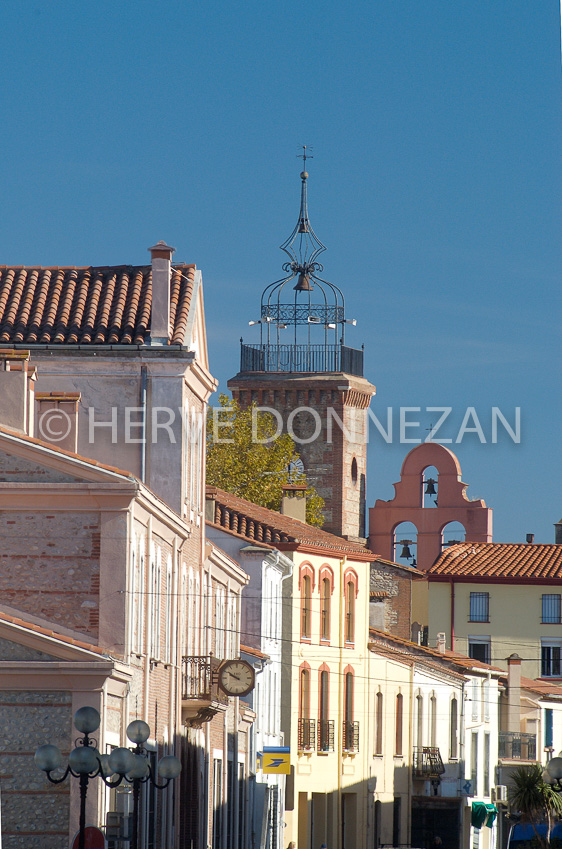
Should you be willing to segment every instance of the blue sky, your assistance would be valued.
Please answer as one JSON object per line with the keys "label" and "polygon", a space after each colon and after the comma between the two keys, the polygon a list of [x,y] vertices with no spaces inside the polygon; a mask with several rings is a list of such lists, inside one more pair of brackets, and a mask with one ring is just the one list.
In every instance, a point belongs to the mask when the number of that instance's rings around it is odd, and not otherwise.
{"label": "blue sky", "polygon": [[[143,2],[36,2],[5,0],[2,5],[3,52],[1,85],[0,188],[3,212],[0,234],[0,264],[81,264],[146,263],[148,247],[162,237],[177,247],[176,259],[196,262],[203,272],[212,370],[223,386],[237,368],[239,337],[254,338],[247,321],[257,317],[261,289],[279,277],[283,256],[277,247],[292,230],[298,211],[298,144],[314,145],[309,186],[310,220],[329,251],[323,255],[325,276],[345,291],[349,314],[359,320],[348,344],[366,346],[366,374],[378,388],[372,407],[380,418],[402,406],[452,406],[443,435],[455,439],[467,405],[476,407],[488,441],[482,446],[474,433],[455,446],[472,497],[482,497],[493,507],[496,541],[522,541],[528,531],[545,543],[553,540],[552,523],[561,519],[560,476],[560,131],[560,26],[557,0],[357,0],[353,2]],[[388,445],[374,435],[370,449],[368,500],[391,497],[407,445]],[[516,405],[522,408],[521,444],[489,442],[491,406],[497,406],[512,420]],[[435,416],[423,415],[419,435]]]}

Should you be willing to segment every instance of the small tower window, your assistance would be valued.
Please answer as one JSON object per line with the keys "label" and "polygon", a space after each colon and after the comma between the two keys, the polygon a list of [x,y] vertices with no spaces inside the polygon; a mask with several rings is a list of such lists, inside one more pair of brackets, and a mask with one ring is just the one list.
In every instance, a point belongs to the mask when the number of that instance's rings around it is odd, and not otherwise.
{"label": "small tower window", "polygon": [[354,457],[351,464],[351,479],[354,486],[358,485],[357,484],[358,476],[358,470],[356,458]]}

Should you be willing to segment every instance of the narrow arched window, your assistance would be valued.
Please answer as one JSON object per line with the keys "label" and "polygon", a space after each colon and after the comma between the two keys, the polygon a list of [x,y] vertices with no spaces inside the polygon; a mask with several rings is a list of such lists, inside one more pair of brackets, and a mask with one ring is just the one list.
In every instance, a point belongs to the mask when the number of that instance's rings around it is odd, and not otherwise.
{"label": "narrow arched window", "polygon": [[396,713],[395,722],[396,726],[395,743],[395,755],[403,755],[403,696],[400,692],[396,697]]}
{"label": "narrow arched window", "polygon": [[349,643],[354,643],[355,627],[355,583],[347,580],[345,594],[345,641]]}
{"label": "narrow arched window", "polygon": [[375,755],[383,755],[383,694],[379,691],[376,696],[376,715],[375,744]]}
{"label": "narrow arched window", "polygon": [[453,698],[450,706],[450,758],[455,760],[458,756],[458,703],[456,698]]}
{"label": "narrow arched window", "polygon": [[311,614],[312,586],[311,577],[305,574],[302,578],[301,591],[301,638],[310,639],[311,635]]}
{"label": "narrow arched window", "polygon": [[321,639],[328,641],[330,640],[330,627],[331,605],[331,582],[329,578],[323,577],[321,584]]}
{"label": "narrow arched window", "polygon": [[437,724],[437,704],[435,695],[432,695],[430,699],[430,746],[434,747],[436,746]]}

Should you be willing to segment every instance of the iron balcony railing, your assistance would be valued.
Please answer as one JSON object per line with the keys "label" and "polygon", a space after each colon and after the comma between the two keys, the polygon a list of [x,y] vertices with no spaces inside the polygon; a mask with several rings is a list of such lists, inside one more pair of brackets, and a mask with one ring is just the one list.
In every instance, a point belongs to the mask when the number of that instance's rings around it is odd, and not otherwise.
{"label": "iron balcony railing", "polygon": [[359,752],[359,721],[343,721],[343,750],[349,752]]}
{"label": "iron balcony railing", "polygon": [[536,741],[535,735],[527,733],[515,732],[499,732],[498,756],[503,759],[524,760],[535,761],[537,752]]}
{"label": "iron balcony railing", "polygon": [[417,778],[434,778],[440,776],[446,771],[438,747],[414,747],[413,756],[413,775]]}
{"label": "iron balcony railing", "polygon": [[335,747],[334,740],[334,720],[318,720],[318,752],[333,752]]}
{"label": "iron balcony railing", "polygon": [[299,718],[298,723],[298,751],[307,751],[315,749],[316,734],[315,721],[314,719]]}
{"label": "iron balcony railing", "polygon": [[355,349],[339,344],[285,344],[253,344],[241,343],[241,372],[311,373],[342,372],[362,377],[364,353],[362,349]]}
{"label": "iron balcony railing", "polygon": [[196,700],[225,702],[229,698],[218,688],[218,671],[221,661],[212,655],[207,656],[183,656],[182,661],[182,701]]}

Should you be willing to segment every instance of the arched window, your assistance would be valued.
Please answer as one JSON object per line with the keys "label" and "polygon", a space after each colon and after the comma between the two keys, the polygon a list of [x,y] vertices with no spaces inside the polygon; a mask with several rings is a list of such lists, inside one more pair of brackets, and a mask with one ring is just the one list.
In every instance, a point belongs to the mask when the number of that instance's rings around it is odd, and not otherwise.
{"label": "arched window", "polygon": [[383,755],[383,694],[379,691],[376,695],[376,714],[375,719],[376,723],[375,734],[375,755]]}
{"label": "arched window", "polygon": [[298,749],[302,751],[314,748],[314,725],[312,720],[310,720],[310,669],[307,667],[301,667],[299,679],[299,709],[298,732]]}
{"label": "arched window", "polygon": [[172,612],[173,610],[172,604],[173,596],[173,579],[172,556],[168,553],[166,564],[166,587],[165,610],[165,658],[170,663],[173,659],[172,655],[173,649],[173,637],[175,632]]}
{"label": "arched window", "polygon": [[329,671],[326,669],[321,669],[319,679],[319,709],[318,750],[326,752],[333,749],[333,723],[331,727],[329,720]]}
{"label": "arched window", "polygon": [[354,712],[354,674],[349,670],[345,675],[344,682],[344,712],[343,735],[343,749],[346,751],[354,751],[356,747],[354,730],[355,731],[353,718]]}
{"label": "arched window", "polygon": [[306,639],[311,639],[311,620],[312,588],[312,580],[310,574],[306,574],[302,576],[301,589],[301,638]]}
{"label": "arched window", "polygon": [[458,759],[458,703],[456,698],[452,698],[450,705],[450,759]]}
{"label": "arched window", "polygon": [[395,740],[395,754],[400,757],[403,753],[403,695],[399,692],[396,697],[395,722],[396,727]]}
{"label": "arched window", "polygon": [[356,573],[352,570],[346,570],[344,577],[345,618],[344,629],[344,637],[346,645],[354,643],[355,637],[355,606],[357,591],[358,579]]}
{"label": "arched window", "polygon": [[437,702],[436,698],[433,693],[430,698],[430,746],[434,747],[436,746],[437,728]]}
{"label": "arched window", "polygon": [[439,474],[438,469],[434,466],[428,466],[422,471],[421,488],[421,506],[424,508],[434,508],[438,506],[438,480]]}
{"label": "arched window", "polygon": [[417,527],[411,522],[405,521],[400,523],[394,528],[393,535],[393,558],[396,563],[411,566],[416,566],[417,558]]}
{"label": "arched window", "polygon": [[330,578],[324,575],[321,580],[320,586],[321,596],[321,606],[320,608],[321,620],[320,624],[321,628],[320,634],[321,640],[330,641],[331,598],[332,590],[332,582]]}
{"label": "arched window", "polygon": [[462,523],[455,521],[447,523],[442,529],[441,534],[441,550],[443,550],[449,546],[465,541],[466,531]]}
{"label": "arched window", "polygon": [[423,697],[420,693],[416,698],[416,744],[419,748],[423,747],[423,701]]}

